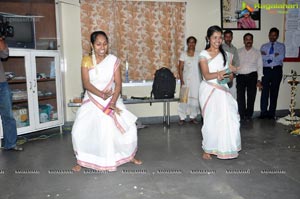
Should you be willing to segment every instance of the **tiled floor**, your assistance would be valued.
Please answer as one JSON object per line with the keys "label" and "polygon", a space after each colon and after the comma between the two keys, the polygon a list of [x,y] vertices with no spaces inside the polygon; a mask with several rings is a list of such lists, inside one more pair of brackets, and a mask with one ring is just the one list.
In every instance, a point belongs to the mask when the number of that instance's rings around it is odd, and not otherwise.
{"label": "tiled floor", "polygon": [[255,119],[251,122],[247,122],[241,125],[242,149],[239,158],[231,160],[221,160],[214,158],[208,161],[201,159],[201,124],[197,125],[187,123],[180,127],[177,123],[172,123],[169,129],[160,124],[149,125],[143,129],[139,129],[139,149],[137,157],[143,160],[143,165],[137,166],[130,163],[120,166],[116,172],[109,173],[83,169],[78,173],[74,173],[70,170],[75,163],[75,159],[73,155],[70,130],[61,135],[58,128],[51,130],[49,134],[38,139],[26,136],[32,140],[24,143],[24,152],[0,151],[0,199],[41,199],[45,198],[82,199],[98,198],[107,199],[137,199],[141,198],[162,199],[281,199],[300,199],[300,136],[293,136],[288,133],[288,127],[271,120],[263,120]]}

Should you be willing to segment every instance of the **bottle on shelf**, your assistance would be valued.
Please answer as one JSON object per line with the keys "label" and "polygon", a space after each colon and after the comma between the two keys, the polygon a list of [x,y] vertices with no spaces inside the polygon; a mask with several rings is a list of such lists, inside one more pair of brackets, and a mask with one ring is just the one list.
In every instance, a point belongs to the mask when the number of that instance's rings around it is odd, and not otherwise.
{"label": "bottle on shelf", "polygon": [[128,71],[129,69],[129,65],[127,60],[126,58],[125,69],[125,83],[129,83],[129,75]]}

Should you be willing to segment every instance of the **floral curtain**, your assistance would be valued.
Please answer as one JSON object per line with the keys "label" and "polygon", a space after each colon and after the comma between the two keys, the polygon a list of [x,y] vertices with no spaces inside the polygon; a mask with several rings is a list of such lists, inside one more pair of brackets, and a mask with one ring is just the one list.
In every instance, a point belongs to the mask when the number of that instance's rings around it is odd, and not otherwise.
{"label": "floral curtain", "polygon": [[177,68],[180,52],[184,49],[185,41],[185,16],[186,8],[184,2],[154,2],[132,1],[123,1],[85,0],[81,0],[81,6],[82,42],[84,55],[90,53],[90,35],[93,31],[102,30],[106,32],[109,38],[109,49],[110,53],[114,54],[122,60],[122,73],[125,74],[125,61],[127,60],[129,68],[129,80],[152,80],[156,70],[162,67],[170,68],[175,75],[177,75]]}

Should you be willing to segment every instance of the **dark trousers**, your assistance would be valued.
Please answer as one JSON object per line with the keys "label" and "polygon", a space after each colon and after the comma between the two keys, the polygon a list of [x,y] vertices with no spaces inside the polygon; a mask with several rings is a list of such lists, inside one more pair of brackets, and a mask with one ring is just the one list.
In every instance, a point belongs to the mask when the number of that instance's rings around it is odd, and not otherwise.
{"label": "dark trousers", "polygon": [[[238,108],[241,119],[250,118],[252,117],[254,110],[254,105],[256,96],[257,88],[256,86],[258,77],[257,72],[251,72],[253,73],[245,74],[241,74],[237,75],[236,79],[237,83],[237,96]],[[246,99],[246,95],[247,93],[247,97]],[[246,101],[247,98],[247,103]]]}
{"label": "dark trousers", "polygon": [[264,75],[262,79],[262,84],[263,88],[261,96],[261,117],[275,117],[278,95],[279,91],[280,83],[282,79],[282,66],[276,66],[272,68],[267,67],[263,67],[263,73]]}

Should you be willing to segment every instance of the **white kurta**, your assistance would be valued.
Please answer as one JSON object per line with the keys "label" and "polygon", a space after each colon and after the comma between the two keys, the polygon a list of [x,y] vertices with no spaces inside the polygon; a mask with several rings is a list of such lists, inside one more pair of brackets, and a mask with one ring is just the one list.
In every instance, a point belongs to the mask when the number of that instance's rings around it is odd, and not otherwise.
{"label": "white kurta", "polygon": [[182,53],[179,60],[184,62],[183,75],[184,86],[185,86],[189,88],[189,92],[188,99],[187,103],[179,103],[178,109],[178,113],[180,118],[180,120],[184,120],[187,116],[188,114],[191,119],[198,117],[197,116],[200,112],[200,107],[198,98],[199,94],[199,87],[201,79],[201,77],[199,67],[199,54],[196,50],[193,57],[187,55],[187,52],[182,52]]}
{"label": "white kurta", "polygon": [[[238,155],[238,151],[241,151],[240,127],[238,109],[237,103],[229,91],[227,84],[219,84],[216,78],[208,81],[204,80],[200,83],[199,93],[199,97],[204,123],[202,129],[203,140],[202,144],[203,150],[207,153],[217,155],[217,157],[221,159],[225,159],[236,158]],[[228,65],[224,68],[223,63],[223,57],[220,52],[213,60],[205,49],[200,54],[200,59],[204,59],[208,61],[209,72],[215,72],[226,69]]]}
{"label": "white kurta", "polygon": [[[72,130],[72,136],[73,148],[77,159],[77,163],[81,166],[97,170],[103,170],[114,171],[120,165],[130,161],[135,155],[137,148],[137,129],[135,123],[137,118],[126,109],[121,99],[117,101],[116,106],[123,111],[119,115],[110,109],[107,109],[112,98],[105,100],[92,94],[93,93],[86,92],[83,100],[83,104],[78,111],[76,117]],[[102,62],[89,70],[89,75],[91,83],[100,90],[108,90],[114,87],[114,72],[119,65],[119,61],[114,55],[108,55]]]}

